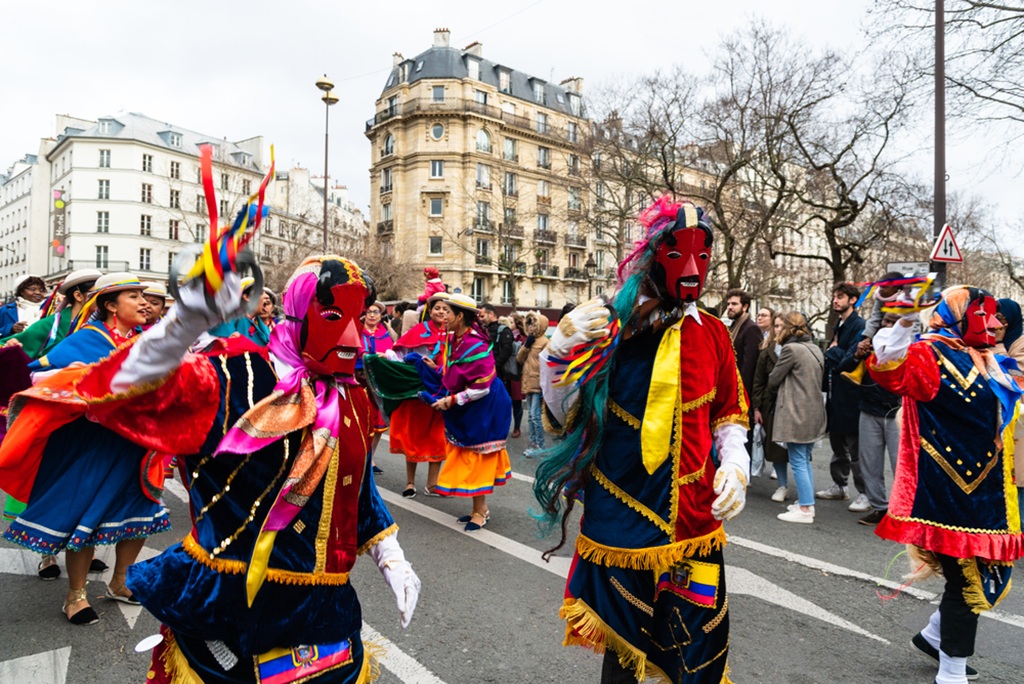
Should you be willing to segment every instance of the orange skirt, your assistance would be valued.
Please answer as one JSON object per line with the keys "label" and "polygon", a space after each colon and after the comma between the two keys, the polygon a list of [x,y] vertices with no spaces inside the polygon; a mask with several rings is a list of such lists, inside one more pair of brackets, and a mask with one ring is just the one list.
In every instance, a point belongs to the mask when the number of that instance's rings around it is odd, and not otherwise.
{"label": "orange skirt", "polygon": [[447,458],[439,474],[436,491],[444,496],[470,497],[491,494],[495,486],[504,485],[512,476],[508,455],[505,449],[487,454],[481,454],[447,443]]}
{"label": "orange skirt", "polygon": [[416,399],[402,401],[391,415],[390,438],[390,453],[405,455],[407,462],[440,462],[445,460],[447,443],[444,437],[444,425],[442,413],[435,410],[424,402]]}

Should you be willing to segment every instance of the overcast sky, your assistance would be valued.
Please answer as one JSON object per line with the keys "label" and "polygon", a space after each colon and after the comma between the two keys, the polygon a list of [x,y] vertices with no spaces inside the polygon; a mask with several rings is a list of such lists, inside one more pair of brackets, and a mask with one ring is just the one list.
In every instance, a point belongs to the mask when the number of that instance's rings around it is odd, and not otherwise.
{"label": "overcast sky", "polygon": [[[843,50],[863,50],[866,40],[863,29],[870,0],[721,0],[717,2],[622,0],[391,1],[386,2],[189,0],[114,3],[60,0],[20,3],[0,20],[0,44],[5,49],[0,71],[3,133],[0,137],[0,170],[38,147],[38,138],[54,135],[54,115],[62,112],[89,119],[131,110],[212,136],[237,140],[259,135],[275,145],[279,169],[300,165],[322,174],[324,108],[314,83],[324,72],[335,81],[340,102],[331,109],[330,176],[349,187],[356,204],[365,209],[368,202],[370,149],[363,132],[391,67],[393,51],[411,57],[431,47],[434,27],[449,27],[453,48],[481,41],[485,57],[557,83],[570,75],[585,78],[584,93],[603,83],[681,63],[698,74],[707,68],[707,55],[720,35],[743,27],[753,16],[763,16],[811,43]],[[991,142],[963,131],[948,151],[949,191],[986,186],[986,197],[1000,204],[1003,215],[1019,214],[1016,168],[995,168],[981,161]],[[932,142],[925,127],[915,169],[930,179]]]}

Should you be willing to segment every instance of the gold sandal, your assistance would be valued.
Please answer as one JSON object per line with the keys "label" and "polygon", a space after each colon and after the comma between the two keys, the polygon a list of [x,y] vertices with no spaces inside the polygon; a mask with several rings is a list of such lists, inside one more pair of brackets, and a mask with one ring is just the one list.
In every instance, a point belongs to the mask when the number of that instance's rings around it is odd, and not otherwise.
{"label": "gold sandal", "polygon": [[88,601],[87,592],[85,587],[76,590],[70,589],[61,610],[62,613],[69,623],[80,626],[91,625],[99,622],[99,617],[90,605],[68,616],[67,611],[68,607],[82,601]]}

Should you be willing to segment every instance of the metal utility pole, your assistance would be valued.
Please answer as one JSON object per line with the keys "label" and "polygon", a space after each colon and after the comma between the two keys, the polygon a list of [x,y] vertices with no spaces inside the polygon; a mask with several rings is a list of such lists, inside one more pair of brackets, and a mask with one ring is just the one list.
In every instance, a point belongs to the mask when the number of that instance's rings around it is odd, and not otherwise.
{"label": "metal utility pole", "polygon": [[[933,235],[937,240],[946,222],[946,193],[945,146],[945,102],[944,63],[945,59],[944,42],[944,0],[936,0],[935,24],[935,127]],[[936,284],[940,289],[946,286],[946,263],[932,261],[931,270],[937,273]]]}
{"label": "metal utility pole", "polygon": [[328,132],[329,122],[329,107],[338,102],[338,97],[331,92],[335,84],[325,76],[316,82],[316,87],[324,93],[321,99],[325,102],[325,151],[324,174],[324,199],[323,232],[322,246],[324,255],[328,253],[328,240],[329,220],[328,207],[329,201],[328,197],[329,189],[328,176],[329,136]]}

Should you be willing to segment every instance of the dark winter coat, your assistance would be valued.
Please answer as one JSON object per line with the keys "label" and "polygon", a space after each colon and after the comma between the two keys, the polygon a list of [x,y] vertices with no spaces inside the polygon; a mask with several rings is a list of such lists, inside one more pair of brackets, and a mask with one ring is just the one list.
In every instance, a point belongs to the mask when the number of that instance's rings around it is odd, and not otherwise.
{"label": "dark winter coat", "polygon": [[[848,353],[855,349],[861,339],[865,326],[865,321],[855,311],[836,327],[824,354],[825,362],[822,390],[826,392],[827,432],[832,433],[859,433],[860,387],[840,377],[840,365]],[[837,342],[835,346],[831,346],[833,341]]]}

